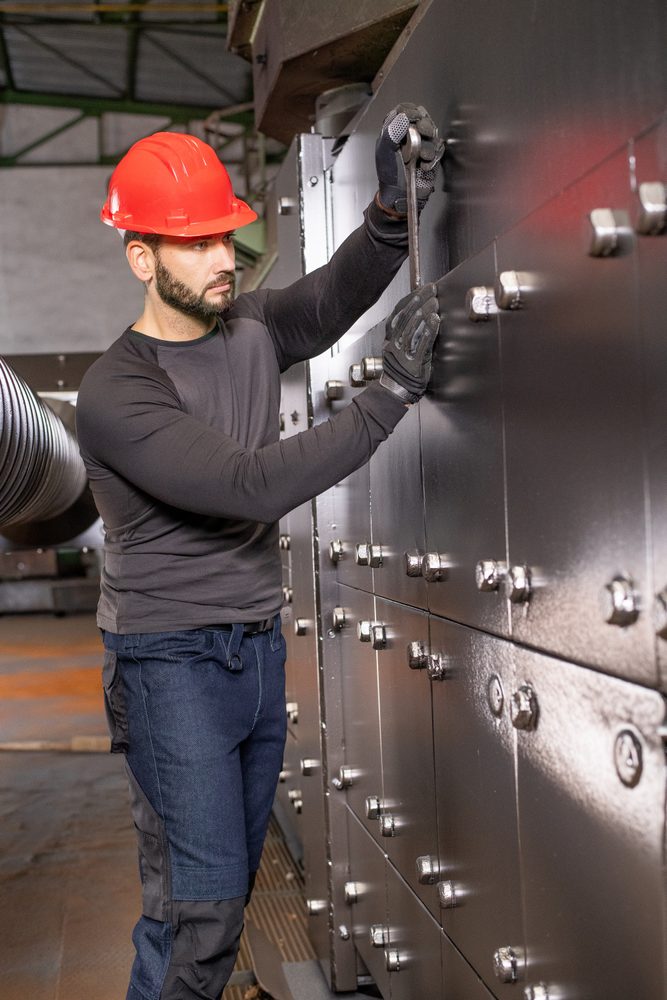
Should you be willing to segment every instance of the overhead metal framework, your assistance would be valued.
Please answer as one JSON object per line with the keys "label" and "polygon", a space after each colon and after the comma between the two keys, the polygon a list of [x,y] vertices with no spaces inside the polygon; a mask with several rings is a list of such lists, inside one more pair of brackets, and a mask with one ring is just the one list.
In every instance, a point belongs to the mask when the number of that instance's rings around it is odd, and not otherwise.
{"label": "overhead metal framework", "polygon": [[[220,120],[237,125],[229,134],[244,135],[253,129],[251,70],[243,60],[226,50],[228,3],[172,2],[165,0],[39,2],[0,2],[0,166],[99,164],[114,163],[137,136],[132,134],[123,145],[114,115],[142,115],[159,120],[160,129],[205,121],[212,112],[216,112],[216,135],[220,136]],[[28,136],[25,128],[11,130],[7,125],[12,106],[61,109],[55,120],[45,115],[41,130],[33,123]],[[81,156],[74,151],[83,134],[97,138]]]}

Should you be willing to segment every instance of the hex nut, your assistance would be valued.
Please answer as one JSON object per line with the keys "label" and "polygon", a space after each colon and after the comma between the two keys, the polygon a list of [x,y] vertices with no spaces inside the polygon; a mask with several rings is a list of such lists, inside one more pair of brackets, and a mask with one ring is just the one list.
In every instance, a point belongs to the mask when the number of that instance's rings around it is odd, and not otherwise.
{"label": "hex nut", "polygon": [[458,895],[456,886],[454,882],[450,880],[446,880],[438,883],[438,895],[441,908],[453,908],[459,905]]}
{"label": "hex nut", "polygon": [[518,965],[517,956],[514,950],[509,946],[505,946],[496,950],[493,957],[494,973],[501,982],[508,983],[513,983],[517,981],[518,975]]}
{"label": "hex nut", "polygon": [[636,622],[639,616],[639,609],[638,596],[635,590],[633,582],[629,577],[619,575],[615,577],[604,586],[601,595],[601,603],[604,620],[609,624],[621,627],[626,627]]}
{"label": "hex nut", "polygon": [[537,701],[532,687],[528,684],[523,684],[518,690],[513,693],[510,703],[510,711],[512,723],[515,728],[526,731],[534,729],[537,723],[538,709]]}

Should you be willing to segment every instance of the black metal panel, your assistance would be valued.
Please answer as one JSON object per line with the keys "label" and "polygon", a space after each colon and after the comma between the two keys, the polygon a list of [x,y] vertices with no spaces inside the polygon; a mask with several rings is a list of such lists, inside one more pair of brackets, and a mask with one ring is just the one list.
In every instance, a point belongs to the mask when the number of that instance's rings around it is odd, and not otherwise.
{"label": "black metal panel", "polygon": [[378,666],[382,752],[384,821],[390,815],[393,820],[393,836],[382,836],[382,844],[390,860],[417,895],[438,917],[439,909],[432,885],[420,881],[417,866],[418,858],[430,858],[436,871],[438,866],[438,841],[436,821],[432,725],[431,686],[426,669],[410,669],[407,645],[417,642],[428,646],[428,618],[426,614],[377,598],[376,613],[386,630],[386,646],[378,651]]}
{"label": "black metal panel", "polygon": [[611,5],[605,0],[562,0],[558,4],[542,0],[477,0],[439,2],[435,0],[407,39],[405,48],[378,82],[377,94],[358,130],[374,137],[387,111],[401,100],[419,102],[430,110],[449,143],[445,180],[427,208],[422,242],[426,281],[443,273],[447,259],[452,267],[490,243],[492,239],[569,184],[663,113],[667,91],[667,10],[662,0],[645,0],[639,5],[622,0]]}
{"label": "black metal panel", "polygon": [[533,726],[518,732],[518,813],[526,932],[527,984],[546,983],[550,996],[579,1000],[654,1000],[665,996],[664,948],[666,937],[664,902],[665,759],[662,732],[666,707],[661,695],[640,686],[523,650],[516,650],[516,684],[531,686],[536,708]]}
{"label": "black metal panel", "polygon": [[[373,591],[373,569],[368,565],[361,565],[355,560],[356,545],[371,542],[370,497],[369,465],[365,465],[333,487],[333,504],[334,520],[321,528],[321,543],[327,550],[331,543],[342,542],[342,553],[336,561],[339,582],[368,591]],[[329,413],[334,414],[347,405],[360,389],[350,386],[350,366],[369,354],[369,339],[365,336],[330,359],[328,380],[342,383],[342,398],[329,401]],[[314,393],[323,394],[326,386],[321,385],[312,388]]]}
{"label": "black metal panel", "polygon": [[350,882],[356,886],[357,899],[349,908],[352,940],[384,998],[389,998],[389,977],[382,945],[374,946],[371,940],[371,928],[388,928],[386,889],[386,862],[383,853],[348,809],[348,821],[350,852]]}
{"label": "black metal panel", "polygon": [[383,800],[377,661],[376,653],[371,643],[359,641],[357,628],[361,622],[376,622],[374,597],[363,592],[340,585],[340,600],[347,620],[340,634],[340,649],[342,672],[345,753],[347,766],[352,769],[353,779],[346,793],[349,806],[374,837],[380,839],[377,819],[366,815],[366,800],[370,796]]}
{"label": "black metal panel", "polygon": [[[503,588],[480,591],[476,584],[475,568],[478,560],[506,563],[505,503],[503,453],[503,418],[501,392],[499,331],[492,291],[495,271],[494,247],[489,247],[448,274],[441,293],[444,320],[435,355],[434,371],[427,396],[421,403],[427,547],[429,552],[442,554],[448,566],[445,578],[427,585],[430,611],[495,633],[509,634],[509,614]],[[478,288],[473,305],[466,299],[469,291]],[[480,290],[486,287],[489,293],[485,298]]]}
{"label": "black metal panel", "polygon": [[387,864],[387,902],[389,926],[389,944],[385,954],[388,963],[394,967],[390,973],[391,1000],[414,1000],[420,996],[441,1000],[447,995],[443,992],[442,981],[440,942],[441,929],[398,875],[391,864]]}
{"label": "black metal panel", "polygon": [[[372,458],[370,464],[372,541],[382,549],[382,563],[374,570],[374,587],[377,594],[415,607],[426,608],[426,586],[422,577],[409,577],[406,572],[406,554],[423,555],[425,551],[424,507],[421,460],[420,424],[421,414],[420,407],[413,406]],[[381,357],[385,330],[382,322],[373,332],[371,341],[374,357]]]}
{"label": "black metal panel", "polygon": [[645,515],[641,359],[635,307],[636,248],[629,233],[621,234],[618,253],[605,257],[589,256],[592,234],[588,216],[596,208],[627,210],[630,200],[628,156],[625,152],[616,155],[498,241],[498,272],[517,271],[520,276],[525,307],[501,313],[502,357],[506,426],[509,549],[511,565],[528,565],[532,575],[532,595],[528,603],[513,605],[512,636],[533,645],[650,684],[656,684],[653,637],[648,615],[643,612],[636,623],[621,627],[605,622],[605,587],[616,577],[628,577],[645,604],[648,589]]}
{"label": "black metal panel", "polygon": [[442,969],[443,987],[445,1000],[493,1000],[493,995],[488,990],[475,972],[461,956],[443,932],[441,936],[442,954]]}
{"label": "black metal panel", "polygon": [[[667,234],[664,228],[659,233],[638,236],[637,251],[639,266],[639,317],[644,355],[646,450],[650,504],[651,548],[654,595],[646,593],[646,613],[651,603],[655,612],[654,623],[659,631],[657,645],[662,689],[667,690],[667,548],[667,423],[665,419],[665,386],[667,382],[667,338],[664,331],[664,318],[667,314]],[[638,195],[644,184],[659,182],[667,185],[667,120],[663,119],[656,127],[634,144],[636,191],[633,218],[636,224],[642,211]]]}
{"label": "black metal panel", "polygon": [[524,950],[515,781],[515,733],[509,717],[509,700],[514,688],[513,647],[505,641],[431,617],[430,648],[441,653],[445,661],[445,680],[433,684],[435,757],[440,864],[440,884],[433,887],[434,897],[442,900],[441,922],[448,936],[494,993],[509,1000],[516,994],[516,985],[500,983],[494,973],[494,952],[509,945],[520,957]]}

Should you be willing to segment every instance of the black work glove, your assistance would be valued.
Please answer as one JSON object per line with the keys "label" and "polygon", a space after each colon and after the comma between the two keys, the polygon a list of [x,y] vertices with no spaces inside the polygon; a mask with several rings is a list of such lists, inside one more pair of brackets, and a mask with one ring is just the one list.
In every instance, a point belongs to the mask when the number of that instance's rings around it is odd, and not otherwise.
{"label": "black work glove", "polygon": [[380,380],[381,384],[407,403],[416,402],[425,392],[430,378],[433,347],[439,331],[441,319],[436,284],[427,284],[401,299],[386,322],[386,338],[383,349],[383,370]]}
{"label": "black work glove", "polygon": [[408,103],[402,103],[390,111],[385,120],[375,148],[376,167],[379,185],[378,196],[381,207],[391,213],[407,215],[407,195],[405,171],[400,148],[412,124],[421,135],[421,148],[416,173],[417,198],[419,212],[423,208],[435,185],[435,169],[444,152],[444,141],[438,137],[437,127],[424,107]]}

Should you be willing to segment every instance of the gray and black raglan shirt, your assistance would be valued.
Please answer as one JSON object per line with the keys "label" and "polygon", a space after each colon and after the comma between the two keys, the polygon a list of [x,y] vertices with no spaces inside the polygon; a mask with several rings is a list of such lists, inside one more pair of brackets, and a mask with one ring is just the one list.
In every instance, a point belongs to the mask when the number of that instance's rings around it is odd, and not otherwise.
{"label": "gray and black raglan shirt", "polygon": [[405,259],[407,240],[404,224],[388,219],[374,204],[365,212],[365,223],[344,242],[328,264],[283,290],[266,290],[240,295],[212,332],[192,342],[163,341],[129,329],[90,367],[81,386],[77,407],[77,433],[91,488],[105,528],[105,556],[98,616],[98,626],[116,633],[153,632],[263,619],[277,612],[281,603],[281,569],[277,521],[283,514],[327,489],[365,463],[406,412],[403,403],[378,383],[372,383],[334,417],[293,437],[279,440],[280,372],[329,348],[377,299]]}

